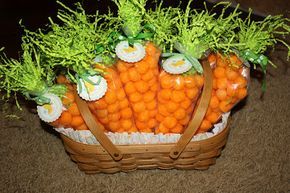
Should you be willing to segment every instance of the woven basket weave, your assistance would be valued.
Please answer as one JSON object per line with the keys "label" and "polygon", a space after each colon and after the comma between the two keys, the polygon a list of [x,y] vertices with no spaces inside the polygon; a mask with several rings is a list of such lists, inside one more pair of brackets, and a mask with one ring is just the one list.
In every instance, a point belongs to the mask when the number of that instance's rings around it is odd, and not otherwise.
{"label": "woven basket weave", "polygon": [[85,101],[81,100],[76,93],[76,102],[85,121],[92,133],[94,135],[101,145],[89,145],[76,142],[62,134],[61,135],[65,148],[72,160],[78,164],[79,169],[87,173],[97,173],[101,172],[106,173],[115,173],[120,171],[125,172],[133,171],[137,169],[153,169],[157,168],[162,169],[206,169],[211,165],[215,164],[215,160],[220,154],[222,149],[226,143],[229,130],[227,126],[218,134],[210,138],[204,140],[191,142],[190,141],[201,123],[208,107],[211,96],[212,88],[212,72],[208,62],[203,62],[204,72],[204,86],[199,103],[189,124],[177,143],[166,144],[138,145],[114,145],[104,133],[104,129],[102,125],[95,121]]}

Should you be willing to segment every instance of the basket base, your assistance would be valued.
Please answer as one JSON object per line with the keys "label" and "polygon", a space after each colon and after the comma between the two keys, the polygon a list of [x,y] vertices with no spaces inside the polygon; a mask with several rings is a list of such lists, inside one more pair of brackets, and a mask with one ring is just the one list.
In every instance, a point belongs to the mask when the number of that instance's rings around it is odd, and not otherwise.
{"label": "basket base", "polygon": [[77,163],[80,170],[88,174],[103,173],[129,172],[139,169],[175,169],[190,170],[194,169],[201,170],[206,170],[212,165],[216,163],[216,158],[220,155],[223,148],[226,143],[229,130],[227,125],[219,134],[207,139],[188,143],[185,149],[177,159],[173,159],[169,157],[169,153],[175,144],[161,144],[139,145],[119,145],[115,146],[123,153],[123,159],[119,161],[115,161],[105,150],[101,145],[88,145],[76,142],[62,134],[61,135],[65,149],[73,161]]}

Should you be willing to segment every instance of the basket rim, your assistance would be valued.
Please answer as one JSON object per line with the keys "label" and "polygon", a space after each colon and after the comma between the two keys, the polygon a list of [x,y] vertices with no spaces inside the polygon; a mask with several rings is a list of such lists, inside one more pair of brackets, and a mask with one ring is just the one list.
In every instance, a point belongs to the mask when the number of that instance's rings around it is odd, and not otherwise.
{"label": "basket rim", "polygon": [[[138,144],[118,145],[114,145],[122,152],[127,153],[128,151],[131,153],[151,153],[166,152],[170,152],[171,148],[175,146],[177,144],[175,143],[161,143],[159,144]],[[63,134],[60,134],[61,137],[66,148],[71,149],[72,146],[77,149],[72,150],[74,151],[79,151],[77,152],[88,153],[85,151],[94,152],[95,152],[99,154],[107,154],[107,151],[103,148],[101,144],[86,144],[78,142],[75,141],[68,137]],[[229,132],[229,119],[226,125],[221,132],[220,132],[216,135],[209,138],[197,141],[190,141],[187,146],[187,148],[194,149],[198,150],[202,148],[202,146],[206,146],[210,145],[215,144],[219,141],[220,138],[224,138]]]}

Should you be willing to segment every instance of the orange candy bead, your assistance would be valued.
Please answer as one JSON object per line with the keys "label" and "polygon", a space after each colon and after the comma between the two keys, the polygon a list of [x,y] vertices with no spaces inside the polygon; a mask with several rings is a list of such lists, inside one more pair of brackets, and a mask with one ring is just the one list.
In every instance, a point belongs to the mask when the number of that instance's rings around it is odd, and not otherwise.
{"label": "orange candy bead", "polygon": [[186,116],[186,111],[183,109],[181,108],[179,109],[174,112],[174,116],[176,119],[181,120],[185,118]]}
{"label": "orange candy bead", "polygon": [[70,125],[72,121],[72,115],[67,111],[63,111],[61,115],[58,120],[59,124],[65,127]]}
{"label": "orange candy bead", "polygon": [[168,128],[170,129],[174,127],[175,125],[176,127],[177,122],[176,118],[168,116],[167,118],[166,116],[162,123]]}
{"label": "orange candy bead", "polygon": [[185,93],[183,91],[179,91],[173,90],[175,91],[172,91],[171,99],[175,102],[179,103],[185,99]]}
{"label": "orange candy bead", "polygon": [[187,89],[185,92],[186,92],[186,96],[190,99],[192,100],[193,99],[197,98],[199,94],[199,89],[195,87],[191,89]]}
{"label": "orange candy bead", "polygon": [[116,102],[117,98],[116,94],[113,92],[108,92],[106,93],[104,98],[107,104],[112,104]]}
{"label": "orange candy bead", "polygon": [[124,98],[119,104],[120,109],[123,109],[129,106],[129,102],[128,102],[127,98]]}
{"label": "orange candy bead", "polygon": [[227,93],[225,89],[219,89],[216,91],[216,95],[217,97],[220,101],[228,99],[227,98]]}
{"label": "orange candy bead", "polygon": [[72,116],[76,116],[80,115],[80,112],[76,103],[73,103],[69,105],[68,111]]}
{"label": "orange candy bead", "polygon": [[146,108],[145,103],[143,102],[140,102],[136,103],[132,105],[133,107],[134,112],[138,113],[143,112]]}
{"label": "orange candy bead", "polygon": [[96,110],[106,109],[107,108],[107,104],[105,100],[104,99],[104,98],[101,99],[94,102],[94,107],[95,105]]}
{"label": "orange candy bead", "polygon": [[132,109],[128,107],[124,109],[121,111],[121,117],[125,119],[131,118],[133,114],[132,110],[130,110]]}
{"label": "orange candy bead", "polygon": [[149,110],[153,110],[157,108],[157,102],[154,100],[152,100],[152,101],[145,104],[147,109]]}
{"label": "orange candy bead", "polygon": [[83,118],[80,116],[73,116],[71,123],[70,123],[73,128],[75,128],[83,124],[84,122]]}
{"label": "orange candy bead", "polygon": [[144,92],[148,91],[149,87],[148,83],[142,80],[135,82],[135,84],[134,84],[137,91],[141,93],[146,93]]}
{"label": "orange candy bead", "polygon": [[172,112],[176,111],[179,106],[179,104],[172,101],[168,101],[168,103],[166,105],[167,111],[170,113],[174,113]]}
{"label": "orange candy bead", "polygon": [[246,97],[247,95],[247,89],[245,88],[241,88],[237,90],[237,98],[241,100],[242,99]]}
{"label": "orange candy bead", "polygon": [[137,81],[141,79],[140,75],[136,70],[135,68],[130,68],[128,71],[128,75],[131,81]]}
{"label": "orange candy bead", "polygon": [[129,100],[134,103],[135,103],[142,100],[143,97],[142,94],[138,93],[139,92],[135,92],[129,95]]}
{"label": "orange candy bead", "polygon": [[124,86],[125,91],[128,95],[136,92],[136,89],[133,82],[128,82],[127,84],[126,82],[125,88]]}
{"label": "orange candy bead", "polygon": [[221,67],[216,67],[213,72],[214,76],[217,78],[222,78],[226,77],[226,72],[225,68]]}

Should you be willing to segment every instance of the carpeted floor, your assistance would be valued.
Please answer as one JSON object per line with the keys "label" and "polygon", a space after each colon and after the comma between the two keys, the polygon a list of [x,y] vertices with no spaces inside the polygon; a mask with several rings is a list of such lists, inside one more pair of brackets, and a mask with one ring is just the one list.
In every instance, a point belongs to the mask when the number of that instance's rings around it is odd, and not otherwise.
{"label": "carpeted floor", "polygon": [[[217,160],[216,164],[206,171],[150,170],[141,170],[130,173],[121,173],[110,175],[101,174],[87,175],[78,170],[77,165],[71,161],[65,150],[59,137],[52,129],[40,123],[37,116],[25,108],[20,112],[13,106],[1,103],[0,154],[0,163],[1,167],[0,174],[0,192],[76,192],[80,193],[87,192],[179,192],[220,192],[224,193],[229,192],[289,192],[290,188],[289,183],[290,176],[289,163],[290,91],[290,78],[289,63],[280,59],[286,57],[286,52],[278,49],[271,56],[273,61],[278,65],[277,69],[271,68],[267,77],[267,91],[261,100],[260,84],[257,78],[252,79],[248,98],[237,107],[232,115],[231,129],[227,144],[221,155]],[[10,116],[13,112],[21,118],[17,120]]]}

